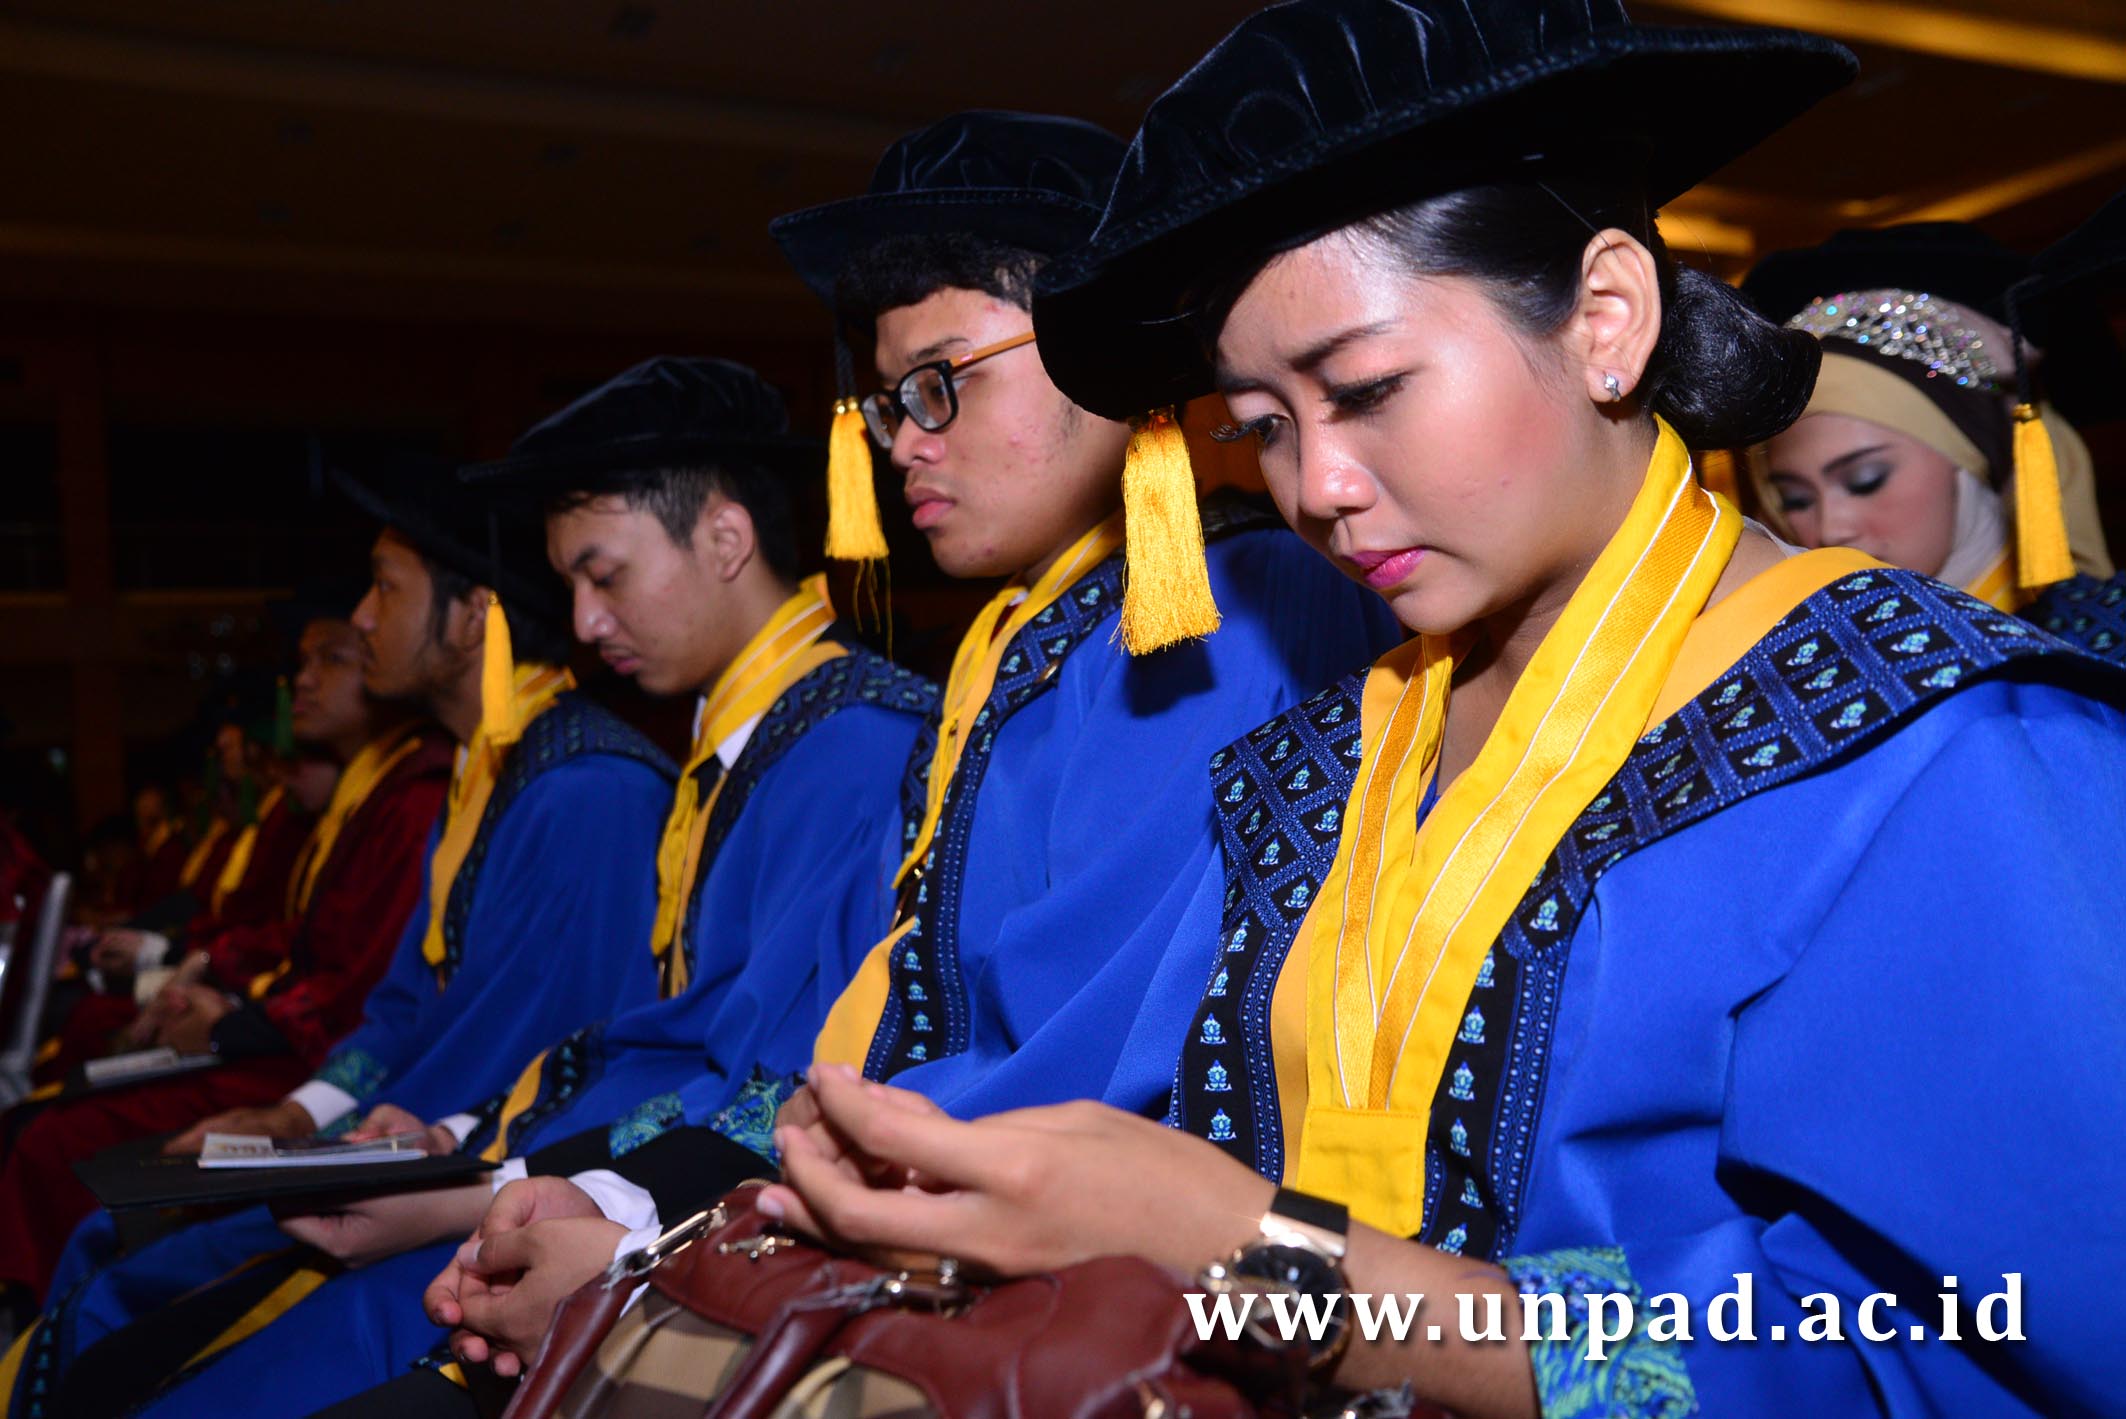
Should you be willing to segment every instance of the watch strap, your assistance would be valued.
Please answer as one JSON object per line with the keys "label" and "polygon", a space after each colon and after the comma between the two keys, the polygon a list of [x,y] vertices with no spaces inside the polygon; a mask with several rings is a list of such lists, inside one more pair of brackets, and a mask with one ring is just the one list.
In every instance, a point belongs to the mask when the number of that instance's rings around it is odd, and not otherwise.
{"label": "watch strap", "polygon": [[1338,1262],[1345,1256],[1348,1241],[1349,1217],[1347,1206],[1280,1186],[1260,1224],[1261,1235],[1273,1243],[1305,1247]]}

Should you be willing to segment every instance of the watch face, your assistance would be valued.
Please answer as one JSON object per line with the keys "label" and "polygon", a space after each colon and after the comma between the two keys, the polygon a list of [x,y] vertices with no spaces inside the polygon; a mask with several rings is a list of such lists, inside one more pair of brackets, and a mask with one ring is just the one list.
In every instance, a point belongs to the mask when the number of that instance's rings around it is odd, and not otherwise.
{"label": "watch face", "polygon": [[1283,1290],[1298,1294],[1326,1295],[1342,1290],[1342,1278],[1334,1263],[1318,1253],[1303,1247],[1271,1244],[1250,1246],[1228,1264],[1228,1268],[1235,1277],[1262,1284],[1265,1289]]}

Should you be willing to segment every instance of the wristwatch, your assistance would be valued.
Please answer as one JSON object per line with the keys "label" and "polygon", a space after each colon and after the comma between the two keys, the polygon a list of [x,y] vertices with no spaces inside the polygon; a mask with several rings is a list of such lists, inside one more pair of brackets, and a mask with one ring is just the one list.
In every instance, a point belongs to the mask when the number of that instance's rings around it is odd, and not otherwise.
{"label": "wristwatch", "polygon": [[1209,1293],[1276,1295],[1315,1298],[1314,1314],[1328,1316],[1318,1340],[1302,1324],[1287,1338],[1272,1305],[1251,1305],[1243,1328],[1253,1342],[1276,1351],[1304,1345],[1309,1374],[1322,1377],[1332,1371],[1350,1343],[1351,1329],[1348,1306],[1331,1304],[1330,1298],[1348,1291],[1342,1263],[1347,1249],[1349,1222],[1347,1207],[1287,1188],[1280,1188],[1259,1224],[1258,1235],[1200,1273],[1199,1281]]}

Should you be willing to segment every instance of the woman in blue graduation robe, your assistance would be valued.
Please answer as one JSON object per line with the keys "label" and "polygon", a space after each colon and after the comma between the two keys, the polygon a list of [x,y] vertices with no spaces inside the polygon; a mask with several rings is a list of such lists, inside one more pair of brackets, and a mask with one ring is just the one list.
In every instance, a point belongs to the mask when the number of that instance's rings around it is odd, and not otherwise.
{"label": "woman in blue graduation robe", "polygon": [[[847,1245],[931,1251],[1007,1276],[1128,1251],[1189,1271],[1222,1261],[1316,1305],[1422,1292],[1439,1336],[1353,1337],[1350,1323],[1287,1339],[1326,1391],[1387,1389],[1465,1415],[2105,1413],[2126,1379],[2091,1296],[2126,1255],[2113,1215],[2114,1062],[2126,1052],[2126,979],[2112,945],[2126,890],[2126,691],[2115,670],[1984,604],[1840,549],[1793,555],[1697,484],[1684,442],[1735,447],[1774,432],[1805,406],[1815,352],[1665,259],[1649,212],[1844,78],[1849,57],[1809,36],[1637,30],[1611,5],[1297,2],[1249,19],[1150,110],[1100,236],[1036,298],[1045,361],[1074,399],[1106,414],[1219,386],[1289,520],[1421,633],[1412,643],[1224,748],[1211,762],[1229,885],[1178,1045],[1169,1127],[1085,1102],[961,1121],[917,1107],[884,1108],[847,1069],[815,1069],[818,1109],[880,1179],[913,1168],[921,1187],[869,1187],[831,1163],[809,1127],[780,1132],[786,1177],[762,1208]],[[1495,1299],[1504,1335],[1465,1337],[1459,1311]],[[1554,1317],[1521,1339],[1520,1294],[1559,1297]],[[1752,1339],[1724,1339],[1748,1292]],[[1203,113],[1280,116],[1219,127]]]}
{"label": "woman in blue graduation robe", "polygon": [[[2114,573],[2098,514],[2090,453],[2072,426],[2034,398],[2032,377],[2006,313],[2032,289],[2028,278],[2000,288],[2029,265],[1968,227],[1927,225],[1840,234],[1821,246],[1773,254],[1744,286],[1768,313],[1823,340],[1823,363],[1804,416],[1750,457],[1751,491],[1767,517],[1805,546],[1845,545],[1958,586],[1998,609],[2015,612],[2099,657],[2126,664],[2126,582]],[[2048,381],[2070,384],[2075,359],[2098,360],[2071,341],[2043,362]]]}

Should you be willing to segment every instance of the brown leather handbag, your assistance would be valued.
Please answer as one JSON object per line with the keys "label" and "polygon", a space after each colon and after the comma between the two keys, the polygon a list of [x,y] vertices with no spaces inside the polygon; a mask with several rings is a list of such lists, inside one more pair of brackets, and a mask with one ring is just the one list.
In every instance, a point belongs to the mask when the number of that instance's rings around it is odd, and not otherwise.
{"label": "brown leather handbag", "polygon": [[[1304,1391],[1303,1363],[1238,1343],[1198,1340],[1179,1276],[1139,1259],[1114,1256],[991,1287],[888,1271],[789,1236],[756,1210],[749,1185],[614,1266],[565,1301],[504,1419],[630,1419],[699,1414],[711,1419],[869,1419],[929,1414],[954,1419],[1246,1419],[1296,1414]],[[631,1308],[628,1300],[645,1282],[649,1289]]]}

